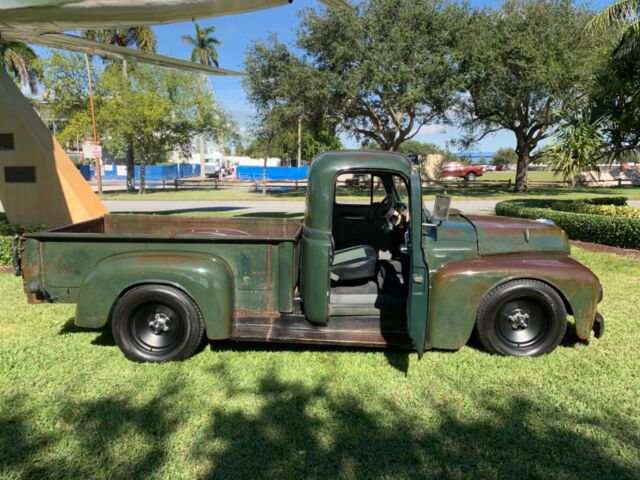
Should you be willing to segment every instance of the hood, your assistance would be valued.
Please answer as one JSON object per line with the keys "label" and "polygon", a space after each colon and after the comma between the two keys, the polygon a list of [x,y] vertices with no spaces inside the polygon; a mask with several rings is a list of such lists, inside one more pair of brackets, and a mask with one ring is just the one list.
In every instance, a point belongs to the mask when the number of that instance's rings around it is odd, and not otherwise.
{"label": "hood", "polygon": [[463,217],[472,223],[477,233],[479,254],[486,255],[508,253],[549,251],[569,253],[569,245],[567,235],[563,230],[553,224],[530,220],[507,217],[468,215]]}

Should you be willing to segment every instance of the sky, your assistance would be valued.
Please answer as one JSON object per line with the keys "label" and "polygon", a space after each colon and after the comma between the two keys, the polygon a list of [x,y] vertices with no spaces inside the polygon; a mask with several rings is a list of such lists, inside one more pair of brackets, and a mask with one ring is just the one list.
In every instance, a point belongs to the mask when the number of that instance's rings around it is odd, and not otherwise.
{"label": "sky", "polygon": [[[299,23],[299,11],[310,6],[317,7],[321,4],[314,0],[294,0],[293,4],[244,14],[200,20],[200,25],[216,27],[215,35],[223,44],[217,48],[221,67],[229,69],[242,71],[246,52],[256,40],[265,39],[272,33],[278,34],[279,40],[290,45],[294,44],[296,27]],[[251,125],[255,122],[254,109],[248,100],[242,85],[241,77],[232,77],[210,76],[210,80],[219,101],[225,110],[231,114],[240,127],[242,136],[248,136]],[[186,59],[190,57],[191,47],[179,39],[183,35],[193,35],[195,30],[193,22],[186,22],[154,27],[158,40],[158,53]],[[433,143],[442,147],[447,147],[449,142],[460,137],[462,133],[452,126],[426,125],[415,138],[419,141]],[[501,131],[486,137],[473,148],[474,151],[493,152],[501,147],[515,147],[515,138],[510,131]],[[358,147],[356,140],[343,135],[341,139],[345,148]],[[473,6],[496,5],[496,0],[471,0]],[[590,4],[591,8],[598,10],[610,2],[596,0]],[[450,148],[455,151],[455,147]]]}
{"label": "sky", "polygon": [[[198,21],[203,26],[216,26],[215,36],[224,44],[217,48],[220,63],[219,67],[242,71],[246,52],[256,40],[265,39],[272,33],[277,34],[280,41],[292,45],[295,41],[295,33],[299,20],[299,11],[309,6],[317,7],[322,4],[314,0],[294,0],[293,4],[245,14],[202,20]],[[247,99],[240,77],[209,76],[219,101],[241,127],[241,133],[248,132],[255,120],[253,107]],[[189,59],[191,50],[189,45],[180,40],[181,34],[193,35],[194,27],[192,22],[181,23],[154,27],[158,38],[158,53]],[[427,125],[416,135],[415,140],[432,143],[443,147],[460,136],[460,132],[452,126]],[[487,137],[473,148],[474,150],[491,152],[501,147],[515,147],[515,139],[510,132],[504,131]],[[358,147],[358,143],[354,139],[342,134],[341,138],[344,148]]]}

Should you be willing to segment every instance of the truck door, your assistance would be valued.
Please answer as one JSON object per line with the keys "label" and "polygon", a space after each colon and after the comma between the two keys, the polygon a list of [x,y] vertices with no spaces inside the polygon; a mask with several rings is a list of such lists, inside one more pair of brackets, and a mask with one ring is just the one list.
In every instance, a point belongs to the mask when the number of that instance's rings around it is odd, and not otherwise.
{"label": "truck door", "polygon": [[425,349],[428,314],[429,288],[429,281],[428,270],[422,250],[422,202],[421,181],[418,172],[412,172],[410,180],[410,196],[411,226],[409,237],[410,270],[407,303],[407,330],[421,359]]}

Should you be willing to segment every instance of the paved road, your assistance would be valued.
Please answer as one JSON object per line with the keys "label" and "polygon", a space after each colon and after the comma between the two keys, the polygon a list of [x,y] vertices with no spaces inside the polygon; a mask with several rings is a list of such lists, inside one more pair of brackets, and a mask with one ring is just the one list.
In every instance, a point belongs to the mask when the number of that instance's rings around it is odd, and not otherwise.
{"label": "paved road", "polygon": [[[161,212],[218,211],[240,211],[244,213],[255,212],[304,212],[305,203],[301,201],[290,202],[282,201],[105,201],[105,205],[112,212]],[[452,207],[468,213],[493,214],[496,200],[457,200],[453,199]],[[628,201],[630,206],[640,207],[640,200]],[[0,203],[0,212],[2,208]]]}
{"label": "paved road", "polygon": [[[303,201],[178,201],[105,201],[104,203],[111,212],[177,212],[200,211],[237,211],[241,210],[245,212],[304,212],[305,205]],[[474,200],[453,200],[452,207],[467,213],[480,213],[489,214],[493,213],[496,201]]]}

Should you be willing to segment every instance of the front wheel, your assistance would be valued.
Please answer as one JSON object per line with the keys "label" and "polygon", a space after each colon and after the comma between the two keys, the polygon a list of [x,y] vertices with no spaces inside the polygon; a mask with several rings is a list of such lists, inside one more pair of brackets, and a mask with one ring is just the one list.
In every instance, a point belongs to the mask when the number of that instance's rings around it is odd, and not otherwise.
{"label": "front wheel", "polygon": [[132,289],[122,296],[114,308],[112,319],[112,329],[115,341],[126,357],[136,362],[160,362],[186,359],[196,351],[204,338],[204,325],[200,311],[194,301],[183,292],[175,288],[163,285],[143,285]]}
{"label": "front wheel", "polygon": [[534,280],[516,280],[503,284],[492,291],[482,300],[478,313],[476,324],[476,330],[479,340],[487,351],[502,355],[525,356],[537,356],[552,352],[562,340],[566,331],[567,315],[563,300],[553,288],[542,282]]}
{"label": "front wheel", "polygon": [[476,177],[476,174],[472,172],[471,172],[466,175],[466,180],[469,182],[475,181]]}

